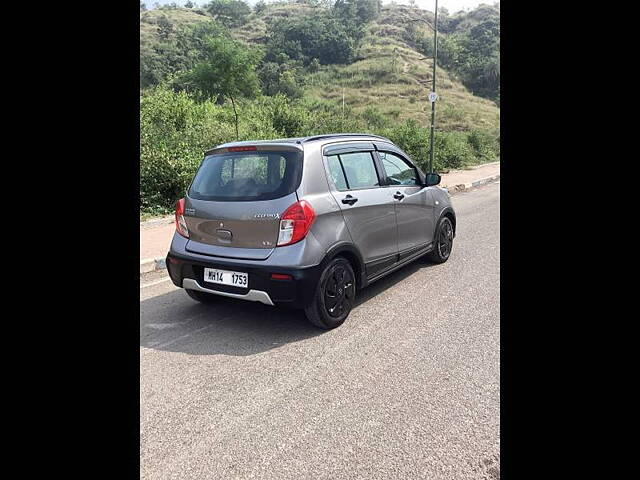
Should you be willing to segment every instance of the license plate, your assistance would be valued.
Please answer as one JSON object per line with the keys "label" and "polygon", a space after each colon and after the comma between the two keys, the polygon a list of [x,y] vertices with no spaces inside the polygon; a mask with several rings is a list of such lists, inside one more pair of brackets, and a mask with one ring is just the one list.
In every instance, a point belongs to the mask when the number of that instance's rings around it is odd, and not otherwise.
{"label": "license plate", "polygon": [[205,282],[248,288],[248,274],[246,273],[215,269],[208,268],[204,268],[204,278]]}

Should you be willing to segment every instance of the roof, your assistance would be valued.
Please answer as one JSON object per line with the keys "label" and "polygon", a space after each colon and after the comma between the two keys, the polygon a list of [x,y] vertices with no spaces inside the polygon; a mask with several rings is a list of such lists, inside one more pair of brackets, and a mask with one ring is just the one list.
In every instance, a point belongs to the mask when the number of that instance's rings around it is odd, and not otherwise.
{"label": "roof", "polygon": [[301,144],[312,141],[325,140],[336,138],[343,138],[347,139],[351,137],[376,139],[390,142],[390,140],[384,137],[376,135],[363,133],[333,133],[331,134],[324,134],[305,137],[282,138],[282,139],[243,141],[230,142],[216,146],[209,150],[239,146],[243,146],[265,144],[273,144],[284,143]]}
{"label": "roof", "polygon": [[302,142],[330,139],[337,138],[341,138],[356,137],[363,138],[361,137],[376,139],[380,139],[386,141],[390,141],[386,138],[381,136],[371,134],[361,133],[336,133],[332,134],[325,134],[313,136],[306,137],[302,139]]}

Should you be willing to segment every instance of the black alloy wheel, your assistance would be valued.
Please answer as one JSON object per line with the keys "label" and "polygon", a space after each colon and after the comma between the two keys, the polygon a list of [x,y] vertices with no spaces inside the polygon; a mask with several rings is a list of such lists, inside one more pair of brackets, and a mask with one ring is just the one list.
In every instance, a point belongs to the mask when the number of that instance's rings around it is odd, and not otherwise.
{"label": "black alloy wheel", "polygon": [[453,228],[449,219],[445,218],[441,225],[441,227],[438,238],[438,245],[439,253],[441,257],[446,258],[450,255],[453,242]]}
{"label": "black alloy wheel", "polygon": [[436,263],[442,263],[446,262],[450,255],[453,247],[454,233],[452,222],[448,217],[442,217],[439,222],[438,227],[436,232],[434,249],[428,254],[428,259]]}
{"label": "black alloy wheel", "polygon": [[331,329],[339,326],[345,321],[354,305],[356,294],[356,283],[354,271],[350,263],[343,257],[339,257],[333,259],[325,268],[321,274],[312,304],[305,309],[306,316],[311,323],[323,329]]}
{"label": "black alloy wheel", "polygon": [[346,312],[351,310],[355,296],[355,287],[353,273],[342,264],[338,264],[333,267],[327,280],[324,286],[324,303],[327,314],[333,318],[339,318]]}

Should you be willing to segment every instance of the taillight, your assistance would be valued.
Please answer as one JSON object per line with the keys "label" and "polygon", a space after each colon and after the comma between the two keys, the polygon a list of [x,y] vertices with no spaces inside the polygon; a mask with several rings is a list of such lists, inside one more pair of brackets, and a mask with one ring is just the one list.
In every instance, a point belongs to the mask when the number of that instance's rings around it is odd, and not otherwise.
{"label": "taillight", "polygon": [[239,146],[237,147],[231,147],[227,148],[228,153],[229,152],[233,152],[252,151],[257,151],[257,147],[255,146]]}
{"label": "taillight", "polygon": [[176,204],[175,218],[176,226],[176,231],[184,237],[189,238],[189,234],[188,230],[184,216],[185,204],[185,199],[183,198],[178,200]]}
{"label": "taillight", "polygon": [[281,216],[278,240],[277,246],[289,245],[297,242],[303,239],[309,231],[315,219],[315,213],[310,204],[303,200],[290,206]]}

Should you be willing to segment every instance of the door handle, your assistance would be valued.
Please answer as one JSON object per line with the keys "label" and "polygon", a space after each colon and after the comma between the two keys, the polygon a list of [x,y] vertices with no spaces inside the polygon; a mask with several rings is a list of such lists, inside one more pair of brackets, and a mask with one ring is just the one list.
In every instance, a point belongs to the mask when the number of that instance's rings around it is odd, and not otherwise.
{"label": "door handle", "polygon": [[406,196],[403,194],[399,191],[397,191],[394,195],[393,197],[397,200],[401,200]]}
{"label": "door handle", "polygon": [[355,204],[358,200],[359,199],[355,198],[348,194],[346,197],[341,200],[343,204],[347,204],[351,205]]}

